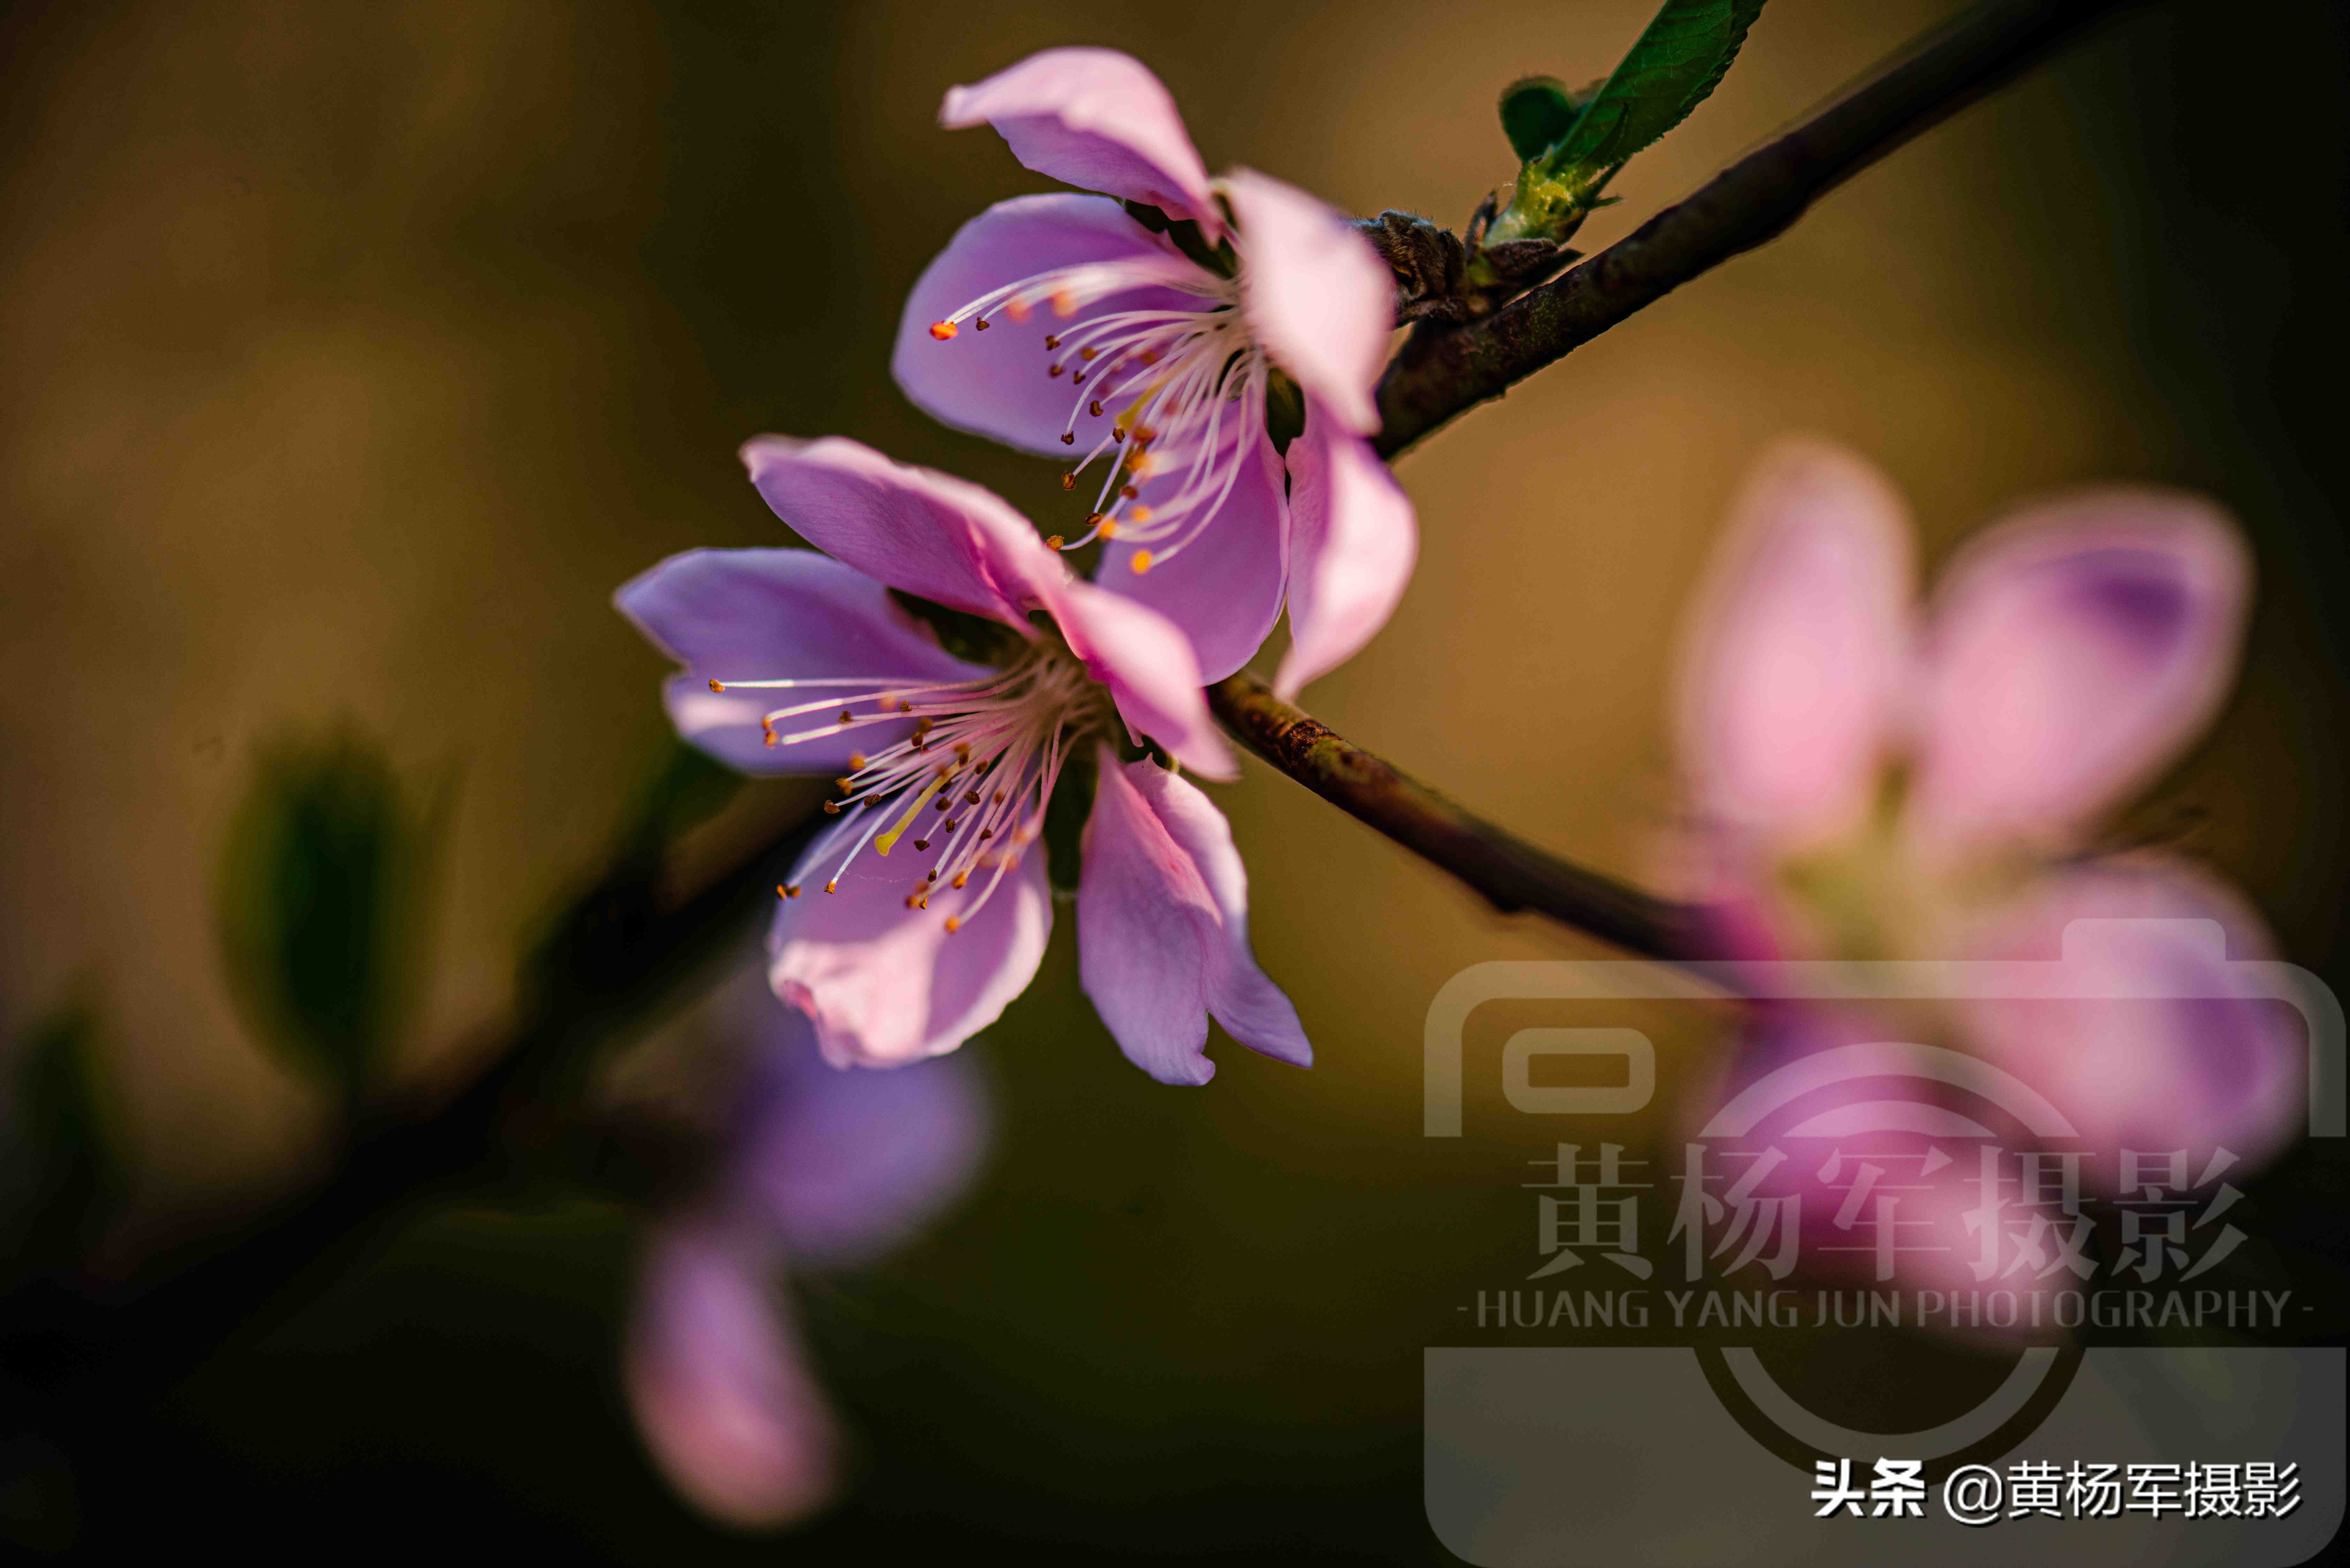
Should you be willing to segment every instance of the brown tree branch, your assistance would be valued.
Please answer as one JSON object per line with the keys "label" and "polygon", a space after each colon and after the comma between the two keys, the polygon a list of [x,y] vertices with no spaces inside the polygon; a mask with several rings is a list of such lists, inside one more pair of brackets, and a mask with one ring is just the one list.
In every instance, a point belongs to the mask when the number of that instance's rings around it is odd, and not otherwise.
{"label": "brown tree branch", "polygon": [[1325,799],[1459,878],[1503,913],[1529,910],[1549,916],[1636,953],[1671,961],[1690,955],[1699,912],[1555,857],[1492,826],[1377,757],[1351,744],[1309,715],[1275,697],[1263,682],[1243,671],[1209,689],[1210,703],[1223,724],[1253,752]]}
{"label": "brown tree branch", "polygon": [[1659,213],[1627,237],[1476,324],[1450,329],[1429,322],[1416,328],[1381,380],[1377,396],[1383,423],[1375,445],[1390,458],[1466,410],[1490,400],[1705,271],[1781,234],[1820,196],[1917,135],[2037,63],[2091,25],[2147,0],[1989,0],[1881,64],[1791,129],[1738,161],[1691,195]]}

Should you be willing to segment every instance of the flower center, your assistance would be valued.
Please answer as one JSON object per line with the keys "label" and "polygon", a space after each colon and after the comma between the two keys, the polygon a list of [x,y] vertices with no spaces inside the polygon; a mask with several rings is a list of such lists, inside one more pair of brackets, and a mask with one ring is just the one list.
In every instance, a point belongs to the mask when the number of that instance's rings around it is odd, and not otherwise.
{"label": "flower center", "polygon": [[[712,690],[834,688],[843,692],[781,707],[762,716],[766,744],[786,747],[865,727],[912,723],[912,734],[870,754],[852,753],[848,774],[836,780],[842,798],[824,803],[828,815],[846,815],[803,857],[803,868],[832,867],[824,891],[837,893],[841,877],[867,848],[886,858],[902,840],[929,861],[905,898],[907,908],[926,909],[935,892],[962,892],[979,873],[989,873],[977,892],[964,895],[944,923],[951,933],[974,917],[1043,830],[1045,809],[1065,763],[1082,742],[1109,729],[1113,714],[1106,694],[1063,644],[1048,637],[1025,648],[1013,664],[971,681],[916,685],[889,684],[872,677],[710,681]],[[829,712],[829,722],[795,730],[788,722]],[[800,895],[795,882],[779,889],[786,898]]]}
{"label": "flower center", "polygon": [[[1076,549],[1101,537],[1140,545],[1129,561],[1138,574],[1175,556],[1201,532],[1230,495],[1263,421],[1268,361],[1247,334],[1238,280],[1221,278],[1178,256],[1083,264],[1043,272],[976,298],[929,328],[941,344],[954,338],[967,319],[980,331],[991,328],[990,312],[1025,325],[1044,306],[1072,326],[1042,335],[1045,357],[1037,372],[1050,379],[1068,375],[1073,396],[1060,440],[1087,450],[1062,481],[1067,490],[1098,460],[1106,462],[1102,481],[1079,537],[1047,539],[1056,548]],[[1200,302],[1094,309],[1145,288],[1177,291]]]}

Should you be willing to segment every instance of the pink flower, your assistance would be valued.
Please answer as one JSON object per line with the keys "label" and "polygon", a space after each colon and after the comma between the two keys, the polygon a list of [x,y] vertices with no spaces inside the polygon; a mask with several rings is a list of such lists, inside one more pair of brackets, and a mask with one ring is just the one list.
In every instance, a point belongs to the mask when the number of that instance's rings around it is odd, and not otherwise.
{"label": "pink flower", "polygon": [[786,1267],[813,1272],[857,1266],[892,1250],[971,1184],[988,1146],[988,1110],[977,1076],[959,1056],[896,1074],[837,1074],[821,1064],[806,1020],[766,1002],[746,1030],[755,1045],[718,1181],[698,1202],[659,1221],[650,1236],[623,1352],[624,1386],[649,1450],[680,1493],[713,1518],[742,1527],[770,1527],[804,1518],[831,1498],[838,1480],[837,1425],[800,1339],[781,1282]]}
{"label": "pink flower", "polygon": [[[965,225],[916,284],[901,324],[892,367],[916,404],[948,423],[1038,453],[1076,458],[1064,484],[1095,489],[1065,548],[1111,538],[1103,582],[1174,619],[1192,639],[1205,680],[1222,680],[1253,656],[1288,601],[1292,642],[1275,683],[1285,696],[1344,661],[1373,637],[1399,602],[1417,554],[1412,507],[1364,438],[1379,427],[1372,395],[1394,323],[1394,286],[1388,268],[1339,214],[1292,187],[1244,169],[1211,184],[1164,87],[1137,60],[1103,48],[1046,50],[945,98],[941,122],[953,129],[991,122],[1029,169],[1107,195],[1042,194],[1001,202]],[[1304,429],[1283,454],[1267,433],[1267,405],[1276,370],[1304,395]],[[1154,206],[1177,226],[1154,232],[1119,203]]]}
{"label": "pink flower", "polygon": [[[2210,878],[2167,855],[2084,858],[2099,819],[2152,777],[2208,724],[2230,686],[2250,597],[2251,563],[2229,520],[2202,499],[2138,487],[2086,491],[2042,503],[1986,531],[1955,557],[1923,611],[1911,607],[1912,556],[1904,507],[1887,479],[1853,454],[1815,443],[1788,443],[1768,456],[1744,491],[1688,640],[1679,686],[1679,745],[1705,832],[1701,858],[1721,934],[1748,957],[2057,959],[2066,925],[2077,919],[2139,921],[2098,945],[2097,987],[2124,1001],[1969,1002],[1960,1022],[1976,1049],[2043,1092],[2102,1147],[2220,1143],[2247,1158],[2273,1153],[2293,1132],[2302,1046],[2280,1005],[2228,999],[2224,961],[2267,955],[2260,922]],[[2209,1000],[2182,999],[2182,975],[2203,986]]]}
{"label": "pink flower", "polygon": [[[746,772],[836,774],[842,820],[810,846],[793,873],[770,935],[772,988],[815,1021],[820,1049],[837,1065],[890,1066],[948,1052],[994,1020],[1035,974],[1053,923],[1041,839],[1047,805],[1073,760],[1097,776],[1077,897],[1081,980],[1128,1058],[1165,1083],[1206,1083],[1214,1069],[1202,1052],[1210,1013],[1249,1047],[1304,1065],[1311,1054],[1294,1009],[1257,968],[1246,935],[1245,876],[1222,818],[1197,788],[1148,758],[1119,763],[1118,742],[1148,741],[1192,771],[1226,778],[1233,763],[1207,711],[1191,645],[1159,612],[1073,578],[1023,517],[984,488],[890,462],[853,441],[764,437],[743,449],[754,484],[781,518],[822,550],[693,551],[667,560],[619,590],[620,609],[687,669],[668,684],[670,712],[684,738]],[[1008,652],[994,665],[957,658],[889,593],[893,589],[1001,625]]]}

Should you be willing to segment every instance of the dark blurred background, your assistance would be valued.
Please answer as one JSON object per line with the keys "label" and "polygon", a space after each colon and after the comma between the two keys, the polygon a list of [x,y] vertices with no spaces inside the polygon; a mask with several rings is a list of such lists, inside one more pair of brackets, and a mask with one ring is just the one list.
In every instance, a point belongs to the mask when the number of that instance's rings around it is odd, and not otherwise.
{"label": "dark blurred background", "polygon": [[[889,383],[887,351],[905,288],[957,225],[989,202],[1039,187],[991,133],[936,130],[939,95],[1047,45],[1087,41],[1137,53],[1170,84],[1211,167],[1257,166],[1358,213],[1406,206],[1455,225],[1512,168],[1492,103],[1515,76],[1602,74],[1646,20],[1648,0],[1431,5],[454,4],[297,6],[224,3],[11,6],[0,36],[0,1023],[20,1040],[67,1010],[88,1021],[122,1219],[93,1245],[121,1266],[326,1169],[338,1135],[333,1098],[258,1044],[223,976],[214,886],[238,801],[278,736],[363,733],[423,799],[443,789],[427,979],[390,1052],[402,1080],[463,1082],[515,1005],[515,960],[602,857],[667,747],[655,656],[608,607],[613,587],[670,551],[780,538],[733,456],[752,432],[842,433],[1049,507],[1053,471],[923,420]],[[775,1538],[722,1533],[671,1500],[629,1428],[612,1355],[638,1235],[630,1208],[556,1184],[443,1205],[274,1304],[92,1468],[31,1447],[10,1455],[0,1532],[44,1551],[201,1541],[337,1555],[375,1543],[535,1544],[570,1558],[867,1560],[876,1548],[1012,1542],[1045,1560],[1124,1554],[1448,1562],[1419,1512],[1420,1348],[1455,1334],[1453,1305],[1523,1248],[1523,1215],[1492,1147],[1419,1138],[1420,1020],[1435,989],[1469,962],[1598,950],[1538,921],[1495,919],[1452,883],[1264,769],[1218,794],[1251,864],[1258,952],[1295,999],[1318,1050],[1307,1075],[1223,1044],[1208,1090],[1163,1090],[1121,1061],[1078,992],[1066,919],[1037,985],[976,1045],[997,1088],[1001,1147],[975,1198],[925,1241],[877,1270],[800,1285],[805,1318],[855,1438],[853,1488],[829,1516]],[[2019,495],[2097,477],[2161,479],[2213,492],[2244,519],[2264,574],[2244,683],[2216,731],[2136,815],[2250,890],[2292,957],[2344,988],[2344,337],[2350,14],[2326,0],[2165,5],[2121,24],[1855,180],[1780,241],[1680,291],[1402,462],[1425,535],[1419,574],[1384,637],[1305,698],[1320,717],[1544,846],[1629,876],[1648,874],[1673,811],[1663,705],[1674,625],[1738,476],[1762,442],[1792,428],[1847,441],[1899,478],[1934,554]],[[1774,0],[1719,94],[1619,180],[1584,242],[1596,249],[1954,6],[1910,0]],[[788,784],[743,809],[787,817]],[[2274,1179],[2317,1191],[2307,1155]]]}

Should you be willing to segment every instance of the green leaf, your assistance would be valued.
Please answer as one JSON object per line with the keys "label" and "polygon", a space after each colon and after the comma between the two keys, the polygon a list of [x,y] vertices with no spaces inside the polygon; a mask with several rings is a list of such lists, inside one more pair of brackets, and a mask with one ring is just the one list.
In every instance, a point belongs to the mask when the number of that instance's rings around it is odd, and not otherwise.
{"label": "green leaf", "polygon": [[1592,189],[1610,172],[1674,128],[1713,91],[1733,61],[1764,0],[1668,0],[1565,134],[1542,156],[1543,172],[1554,178],[1577,174],[1593,176]]}
{"label": "green leaf", "polygon": [[1502,92],[1498,109],[1505,134],[1522,164],[1536,159],[1564,139],[1579,115],[1584,103],[1559,79],[1543,75],[1519,79]]}
{"label": "green leaf", "polygon": [[439,810],[418,814],[406,804],[398,780],[380,751],[354,736],[281,741],[258,755],[252,785],[231,822],[221,866],[215,912],[223,958],[234,997],[251,1028],[289,1063],[335,1085],[355,1106],[404,1013],[417,975],[424,870]]}
{"label": "green leaf", "polygon": [[81,1003],[37,1024],[17,1044],[8,1129],[7,1224],[12,1259],[18,1265],[67,1260],[77,1256],[102,1226],[106,1213],[128,1189],[112,1131],[118,1115],[99,1050],[96,1013]]}
{"label": "green leaf", "polygon": [[725,807],[743,787],[744,776],[690,744],[673,741],[625,819],[629,825],[622,836],[622,854],[643,859],[657,859],[671,843]]}
{"label": "green leaf", "polygon": [[44,1021],[31,1029],[18,1048],[16,1106],[24,1124],[16,1135],[36,1140],[70,1163],[88,1158],[105,1159],[99,1091],[101,1077],[94,1052],[96,1020],[88,1011],[77,1008]]}

